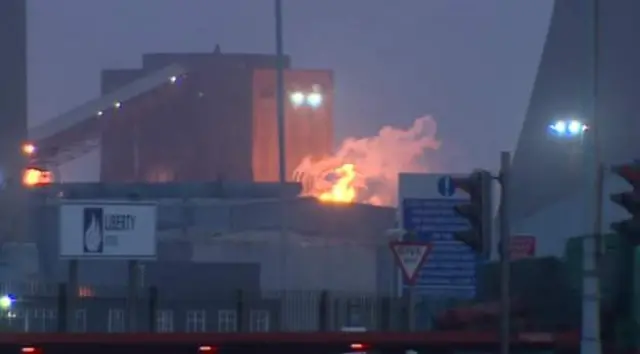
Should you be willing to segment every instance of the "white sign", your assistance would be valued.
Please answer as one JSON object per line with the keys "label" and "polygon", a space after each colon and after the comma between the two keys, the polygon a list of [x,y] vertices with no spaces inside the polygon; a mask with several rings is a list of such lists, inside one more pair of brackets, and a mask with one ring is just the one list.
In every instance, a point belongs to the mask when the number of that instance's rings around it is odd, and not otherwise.
{"label": "white sign", "polygon": [[426,261],[431,250],[431,246],[429,243],[404,241],[398,242],[391,242],[390,246],[396,260],[396,262],[401,269],[405,277],[408,284],[412,284],[415,283],[418,273],[425,261]]}
{"label": "white sign", "polygon": [[107,258],[126,259],[147,259],[156,257],[156,219],[157,205],[152,203],[117,202],[106,201],[85,201],[81,202],[66,202],[60,205],[59,214],[59,226],[60,256],[66,258],[84,258],[103,259]]}

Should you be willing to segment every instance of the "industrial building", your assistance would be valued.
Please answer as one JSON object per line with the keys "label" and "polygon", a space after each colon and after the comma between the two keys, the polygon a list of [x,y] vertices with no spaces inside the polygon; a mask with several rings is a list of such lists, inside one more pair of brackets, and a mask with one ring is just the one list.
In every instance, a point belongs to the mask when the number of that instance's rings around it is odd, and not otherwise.
{"label": "industrial building", "polygon": [[27,17],[26,0],[7,0],[0,2],[0,46],[2,53],[0,57],[0,62],[3,72],[0,82],[0,239],[14,238],[18,235],[25,235],[26,215],[23,192],[20,187],[21,175],[27,160],[22,154],[21,147],[27,136]]}
{"label": "industrial building", "polygon": [[[155,260],[141,261],[138,269],[143,287],[156,286],[164,309],[175,314],[176,328],[183,328],[188,311],[195,311],[209,317],[207,330],[215,330],[220,311],[234,311],[235,295],[240,289],[250,300],[251,310],[268,311],[273,321],[283,328],[302,330],[317,330],[319,301],[323,292],[331,294],[338,315],[355,311],[368,323],[373,323],[378,306],[377,297],[395,295],[397,272],[389,246],[387,230],[395,226],[396,209],[368,205],[323,203],[313,198],[299,198],[300,184],[224,182],[220,181],[208,183],[168,183],[162,184],[132,183],[109,184],[103,183],[75,183],[53,184],[31,190],[30,198],[30,216],[36,221],[30,231],[31,244],[26,243],[5,245],[5,263],[0,266],[0,273],[5,292],[31,298],[30,311],[53,308],[49,296],[55,296],[56,283],[67,281],[69,272],[68,261],[59,257],[59,203],[68,200],[133,200],[158,202],[157,239],[157,256]],[[126,295],[128,274],[127,260],[79,260],[78,282],[81,286],[85,320],[105,331],[107,320],[125,310],[122,300]],[[281,195],[285,196],[285,219],[280,215]],[[102,304],[98,307],[92,299]]]}
{"label": "industrial building", "polygon": [[[630,161],[640,157],[640,139],[638,139],[640,102],[637,98],[640,93],[640,49],[636,44],[637,34],[640,30],[640,3],[633,1],[600,1],[598,17],[599,23],[597,38],[594,37],[594,18],[592,2],[580,0],[561,0],[555,2],[549,28],[524,123],[518,142],[513,162],[513,217],[519,222],[548,210],[538,218],[548,225],[559,225],[569,224],[560,220],[574,220],[566,214],[578,208],[584,201],[575,199],[590,171],[585,171],[583,154],[594,154],[584,150],[580,140],[558,139],[549,134],[548,126],[553,120],[574,117],[578,119],[591,119],[590,110],[594,101],[593,93],[594,75],[597,75],[598,85],[597,111],[600,157],[605,165]],[[558,203],[570,199],[574,201],[560,208]],[[599,47],[596,62],[594,55],[596,40]],[[579,235],[566,230],[566,237]],[[553,212],[548,208],[557,205]],[[550,240],[559,237],[549,235]],[[546,235],[553,231],[546,229]],[[564,238],[558,242],[564,244]],[[584,215],[575,217],[582,219]]]}
{"label": "industrial building", "polygon": [[10,180],[19,180],[25,160],[20,151],[20,147],[27,137],[27,41],[26,0],[5,0],[0,3],[0,47],[2,51],[0,58],[0,64],[3,69],[3,75],[0,81],[0,186],[4,185]]}
{"label": "industrial building", "polygon": [[[278,180],[278,143],[275,88],[275,57],[270,55],[226,54],[216,48],[215,52],[188,54],[148,54],[143,56],[143,67],[138,69],[107,70],[102,73],[102,88],[104,95],[31,130],[30,138],[38,150],[38,161],[46,165],[58,165],[81,154],[101,146],[101,182],[145,181],[150,182],[201,182],[217,180],[272,182]],[[322,157],[331,153],[333,142],[333,77],[330,70],[300,70],[287,68],[285,72],[287,99],[285,114],[286,136],[286,169],[289,177],[305,156]],[[288,58],[284,64],[289,67]]]}

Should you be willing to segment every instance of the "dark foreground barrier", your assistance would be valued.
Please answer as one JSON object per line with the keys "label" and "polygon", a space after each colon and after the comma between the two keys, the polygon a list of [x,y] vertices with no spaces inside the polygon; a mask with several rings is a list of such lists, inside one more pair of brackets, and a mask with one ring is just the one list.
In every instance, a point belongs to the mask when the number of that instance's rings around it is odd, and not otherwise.
{"label": "dark foreground barrier", "polygon": [[[419,353],[455,354],[468,352],[481,353],[495,353],[498,349],[497,333],[491,332],[457,331],[436,332],[405,333],[382,332],[276,333],[234,333],[110,334],[0,334],[0,353],[43,354],[100,354],[105,353],[130,354],[245,354],[252,353],[285,354],[289,353],[322,354],[331,354],[359,352],[373,352],[383,354],[393,354],[406,353],[409,349]],[[577,334],[522,333],[513,336],[511,352],[527,354],[542,353],[577,353],[579,349],[579,339]]]}

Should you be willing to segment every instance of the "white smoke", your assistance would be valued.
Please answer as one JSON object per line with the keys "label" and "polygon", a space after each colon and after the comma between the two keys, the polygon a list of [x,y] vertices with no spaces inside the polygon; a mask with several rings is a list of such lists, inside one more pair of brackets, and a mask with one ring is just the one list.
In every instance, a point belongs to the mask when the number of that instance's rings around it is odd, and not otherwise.
{"label": "white smoke", "polygon": [[395,205],[397,197],[398,174],[402,172],[434,172],[435,167],[427,161],[425,153],[430,150],[437,150],[440,146],[440,142],[436,138],[437,126],[435,120],[429,116],[417,118],[407,130],[389,126],[383,127],[376,136],[361,138],[349,138],[343,141],[340,147],[333,156],[317,161],[307,158],[297,167],[295,175],[296,179],[302,182],[305,194],[312,195],[318,195],[332,185],[331,174],[334,169],[346,163],[354,164],[358,176],[354,184],[358,192],[358,202],[380,205]]}

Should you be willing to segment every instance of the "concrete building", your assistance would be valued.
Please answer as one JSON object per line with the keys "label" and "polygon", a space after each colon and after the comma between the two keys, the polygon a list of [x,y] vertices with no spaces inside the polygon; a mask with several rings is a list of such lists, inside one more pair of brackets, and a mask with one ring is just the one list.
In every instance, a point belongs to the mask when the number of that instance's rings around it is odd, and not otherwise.
{"label": "concrete building", "polygon": [[[42,163],[54,166],[90,150],[101,147],[100,179],[105,182],[147,181],[152,182],[200,182],[216,180],[271,182],[278,180],[278,138],[276,126],[275,83],[274,57],[265,55],[231,54],[216,52],[197,54],[150,54],[143,56],[143,68],[130,70],[111,70],[103,72],[103,96],[85,104],[32,130],[29,135],[36,142]],[[286,69],[285,80],[290,99],[286,108],[286,167],[288,176],[293,176],[293,171],[305,157],[321,157],[331,153],[333,144],[333,77],[331,71]]]}

